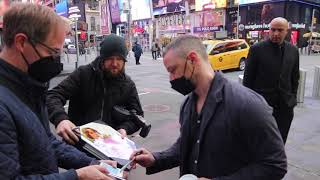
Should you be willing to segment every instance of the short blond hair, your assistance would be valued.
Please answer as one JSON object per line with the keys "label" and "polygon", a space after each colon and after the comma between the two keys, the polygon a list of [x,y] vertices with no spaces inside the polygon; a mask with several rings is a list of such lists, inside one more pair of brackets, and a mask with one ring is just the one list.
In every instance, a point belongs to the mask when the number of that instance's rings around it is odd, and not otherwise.
{"label": "short blond hair", "polygon": [[[13,3],[12,5],[5,14],[3,18],[3,30],[4,44],[9,47],[13,46],[15,36],[19,33],[23,33],[32,41],[37,41],[44,42],[47,38],[50,33],[56,29],[66,25],[66,24],[59,15],[56,14],[53,10],[46,6],[29,3]],[[66,28],[62,27],[61,28]]]}

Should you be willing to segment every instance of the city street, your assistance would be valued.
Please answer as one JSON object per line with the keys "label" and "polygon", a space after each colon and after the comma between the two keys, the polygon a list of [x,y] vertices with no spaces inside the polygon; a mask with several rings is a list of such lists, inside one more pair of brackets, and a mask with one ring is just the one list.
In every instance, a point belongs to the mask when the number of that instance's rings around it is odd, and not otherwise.
{"label": "city street", "polygon": [[[142,64],[137,66],[132,55],[128,60],[125,71],[129,74],[136,84],[142,105],[145,112],[145,119],[149,121],[153,126],[149,135],[146,139],[139,137],[132,138],[139,146],[144,147],[152,151],[161,151],[171,146],[175,141],[179,133],[179,125],[178,121],[179,115],[179,109],[184,97],[171,89],[168,74],[162,63],[162,58],[153,61],[150,53],[144,53],[140,61]],[[300,67],[307,71],[307,77],[304,103],[295,108],[295,117],[293,121],[286,148],[289,166],[285,180],[320,180],[320,99],[311,98],[312,93],[314,66],[320,64],[320,56],[312,55],[314,56],[301,56],[300,61]],[[179,177],[179,169],[177,168],[159,173],[154,175],[147,176],[144,169],[140,167],[130,173],[129,180],[140,180],[144,179],[161,180],[177,180]],[[64,58],[64,70],[62,75],[53,79],[50,83],[51,87],[55,86],[69,74],[74,68],[75,56],[70,54],[69,61]],[[224,72],[226,78],[238,82],[238,75],[243,74],[242,71],[233,70]],[[79,64],[86,64],[91,62],[97,54],[93,52],[89,55],[84,55],[80,57]]]}

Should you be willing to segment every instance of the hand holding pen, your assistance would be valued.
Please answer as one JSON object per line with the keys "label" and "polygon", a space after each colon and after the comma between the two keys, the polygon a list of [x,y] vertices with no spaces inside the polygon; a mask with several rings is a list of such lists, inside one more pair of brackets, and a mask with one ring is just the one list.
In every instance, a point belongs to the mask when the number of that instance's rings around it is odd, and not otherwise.
{"label": "hand holding pen", "polygon": [[155,159],[151,152],[143,148],[142,148],[133,152],[131,156],[130,157],[131,162],[131,166],[133,169],[136,168],[136,164],[138,164],[144,167],[150,167],[154,165],[155,161]]}

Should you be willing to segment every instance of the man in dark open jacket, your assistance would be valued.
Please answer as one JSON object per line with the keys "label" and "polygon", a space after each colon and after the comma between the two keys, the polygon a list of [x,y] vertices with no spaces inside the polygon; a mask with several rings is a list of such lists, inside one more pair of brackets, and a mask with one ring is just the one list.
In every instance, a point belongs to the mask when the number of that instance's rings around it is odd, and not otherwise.
{"label": "man in dark open jacket", "polygon": [[172,88],[184,95],[189,94],[182,106],[180,112],[180,135],[176,142],[168,149],[164,151],[151,154],[147,149],[139,149],[137,156],[135,152],[131,157],[137,163],[147,168],[147,175],[175,167],[180,166],[180,175],[193,174],[202,179],[227,180],[279,180],[283,178],[286,172],[287,162],[283,143],[275,121],[271,113],[271,109],[260,95],[249,89],[237,83],[230,82],[219,73],[215,73],[210,66],[204,46],[199,38],[192,36],[180,36],[166,47],[164,58],[164,64],[169,73],[170,77]]}
{"label": "man in dark open jacket", "polygon": [[258,43],[250,48],[245,70],[243,84],[247,87],[262,95],[271,107],[273,107],[273,115],[275,118],[284,142],[286,142],[294,113],[294,108],[297,103],[297,99],[296,99],[299,80],[299,53],[297,48],[284,40],[287,34],[288,28],[288,23],[286,19],[282,18],[275,18],[270,24],[269,40]]}
{"label": "man in dark open jacket", "polygon": [[[137,114],[143,115],[143,113],[135,84],[124,71],[126,57],[128,53],[124,39],[118,36],[112,34],[107,36],[101,44],[100,56],[90,64],[80,67],[58,85],[48,92],[47,101],[49,116],[50,120],[56,127],[57,133],[66,141],[71,144],[75,144],[79,140],[72,131],[74,127],[98,120],[100,120],[104,122],[120,132],[124,136],[131,134],[137,131],[139,127],[135,122],[129,119],[116,119],[112,115],[113,108],[116,104],[130,110],[136,110]],[[68,115],[65,111],[64,106],[69,99],[69,104]]]}
{"label": "man in dark open jacket", "polygon": [[[0,55],[0,180],[81,180],[85,179],[90,180],[97,179],[112,180],[105,175],[106,171],[102,166],[89,166],[94,159],[79,151],[75,148],[56,139],[50,131],[47,109],[45,103],[45,98],[47,90],[47,82],[61,71],[60,55],[64,41],[67,28],[66,24],[50,7],[37,5],[29,3],[13,5],[4,16],[3,30],[4,44],[4,48]],[[60,173],[58,167],[66,168],[67,171]]]}

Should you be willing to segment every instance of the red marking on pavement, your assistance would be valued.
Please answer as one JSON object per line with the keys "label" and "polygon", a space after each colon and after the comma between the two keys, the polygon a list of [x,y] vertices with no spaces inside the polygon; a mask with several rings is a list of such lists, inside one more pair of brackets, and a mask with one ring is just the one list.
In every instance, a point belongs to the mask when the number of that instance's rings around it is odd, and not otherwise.
{"label": "red marking on pavement", "polygon": [[151,105],[147,105],[143,106],[143,110],[147,112],[165,112],[170,110],[170,107],[166,105],[158,104],[149,104]]}

